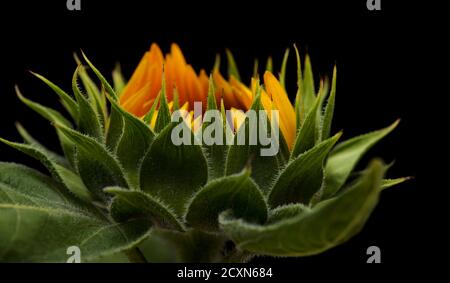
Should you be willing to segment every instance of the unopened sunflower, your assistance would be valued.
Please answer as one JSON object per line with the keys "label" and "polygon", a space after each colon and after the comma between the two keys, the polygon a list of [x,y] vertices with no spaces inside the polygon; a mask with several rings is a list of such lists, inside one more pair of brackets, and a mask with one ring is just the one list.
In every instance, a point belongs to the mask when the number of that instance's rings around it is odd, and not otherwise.
{"label": "unopened sunflower", "polygon": [[289,50],[285,54],[279,73],[275,74],[269,69],[246,80],[242,80],[232,55],[227,50],[228,74],[223,76],[218,63],[209,74],[190,65],[175,43],[166,55],[154,43],[144,55],[130,79],[126,82],[118,69],[114,70],[111,84],[83,53],[83,62],[76,57],[78,65],[72,79],[71,95],[41,75],[32,73],[51,88],[67,111],[68,117],[26,98],[16,89],[19,99],[54,125],[63,155],[52,151],[36,140],[18,123],[17,128],[25,143],[20,143],[0,139],[4,143],[40,161],[48,169],[48,175],[15,163],[0,162],[0,261],[53,262],[76,261],[71,253],[75,251],[82,262],[102,261],[233,262],[246,262],[256,255],[300,257],[321,253],[346,241],[361,230],[378,201],[380,191],[401,182],[408,178],[385,179],[386,165],[376,158],[362,171],[354,171],[360,159],[371,147],[395,128],[398,121],[386,128],[339,142],[342,132],[331,134],[336,94],[336,67],[330,83],[324,78],[316,87],[309,58],[301,62],[298,50],[294,48],[297,64],[297,90],[292,103],[287,93],[285,76]]}

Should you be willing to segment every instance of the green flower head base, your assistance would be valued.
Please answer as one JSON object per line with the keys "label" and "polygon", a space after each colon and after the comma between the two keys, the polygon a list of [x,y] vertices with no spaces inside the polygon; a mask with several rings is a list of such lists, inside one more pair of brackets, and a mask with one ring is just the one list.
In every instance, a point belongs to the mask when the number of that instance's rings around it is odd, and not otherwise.
{"label": "green flower head base", "polygon": [[[80,262],[116,261],[213,262],[244,262],[256,255],[279,256],[304,256],[318,254],[344,242],[360,231],[377,203],[381,191],[408,178],[384,179],[387,166],[377,159],[372,161],[364,171],[353,172],[359,161],[370,148],[394,129],[399,121],[386,128],[340,142],[341,133],[330,135],[336,95],[336,68],[329,86],[325,79],[316,92],[311,65],[307,56],[302,68],[299,53],[295,47],[298,70],[298,90],[292,105],[285,90],[285,73],[289,50],[285,54],[278,78],[273,75],[269,63],[260,86],[257,67],[249,86],[242,82],[233,55],[228,50],[228,79],[221,76],[217,62],[209,77],[203,70],[197,74],[186,61],[178,46],[174,45],[165,57],[155,43],[144,56],[127,84],[118,69],[114,70],[112,86],[83,53],[83,61],[76,59],[78,65],[72,79],[72,95],[38,74],[32,74],[51,88],[67,111],[67,116],[26,98],[16,89],[19,99],[53,125],[62,150],[62,155],[44,147],[18,123],[16,128],[25,141],[21,143],[0,139],[4,143],[40,161],[48,169],[48,175],[15,163],[0,162],[0,262],[65,262],[71,257],[67,253],[69,247],[79,249]],[[200,143],[175,145],[171,138],[172,130],[182,123],[190,129],[188,138],[194,140],[207,131],[210,121],[192,113],[194,102],[201,102],[204,109],[220,111],[216,119],[229,127],[223,127],[223,137],[237,140],[239,133],[250,133],[248,110],[278,110],[280,133],[277,139],[279,150],[276,155],[264,156],[258,153],[268,145],[249,141],[208,145]],[[186,110],[186,119],[173,120],[170,115],[180,109]]]}

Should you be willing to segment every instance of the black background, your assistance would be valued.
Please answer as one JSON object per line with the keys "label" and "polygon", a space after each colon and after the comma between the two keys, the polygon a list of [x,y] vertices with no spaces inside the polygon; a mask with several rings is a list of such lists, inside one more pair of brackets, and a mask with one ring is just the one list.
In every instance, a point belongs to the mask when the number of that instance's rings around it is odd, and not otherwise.
{"label": "black background", "polygon": [[[418,171],[419,157],[417,133],[422,106],[419,102],[419,89],[415,87],[417,61],[423,44],[416,26],[417,20],[406,5],[391,6],[393,1],[382,1],[382,11],[368,11],[364,0],[341,3],[314,1],[315,5],[296,1],[272,1],[268,3],[253,1],[190,2],[157,4],[153,1],[96,1],[96,5],[91,1],[82,0],[82,11],[66,11],[65,1],[23,1],[1,5],[0,82],[0,136],[10,140],[20,140],[13,123],[19,121],[35,136],[50,147],[56,148],[55,137],[51,125],[20,103],[14,93],[14,85],[18,84],[26,97],[60,109],[57,100],[50,90],[30,75],[27,70],[37,71],[69,91],[75,64],[71,54],[82,49],[103,73],[109,74],[117,61],[121,63],[124,74],[128,77],[152,41],[156,42],[167,52],[171,42],[178,42],[187,59],[197,71],[201,68],[212,69],[215,54],[229,48],[234,52],[243,78],[250,78],[255,56],[263,65],[268,55],[274,56],[275,69],[279,69],[284,50],[296,43],[304,56],[306,50],[310,54],[317,83],[319,76],[330,75],[335,62],[338,69],[337,99],[333,132],[344,129],[344,138],[384,127],[401,117],[399,128],[369,152],[370,157],[380,156],[387,162],[396,161],[388,177],[415,176],[415,180],[383,192],[379,204],[362,232],[347,243],[317,256],[295,259],[256,258],[256,263],[302,263],[306,264],[349,263],[364,264],[367,258],[365,249],[374,244],[381,248],[383,263],[390,264],[422,262],[428,246],[423,245],[422,232],[425,215],[417,208],[421,201],[421,177]],[[0,160],[18,162],[41,168],[37,163],[0,144]],[[288,66],[288,88],[292,97],[295,92],[295,61],[293,55]],[[368,164],[369,157],[359,165]]]}

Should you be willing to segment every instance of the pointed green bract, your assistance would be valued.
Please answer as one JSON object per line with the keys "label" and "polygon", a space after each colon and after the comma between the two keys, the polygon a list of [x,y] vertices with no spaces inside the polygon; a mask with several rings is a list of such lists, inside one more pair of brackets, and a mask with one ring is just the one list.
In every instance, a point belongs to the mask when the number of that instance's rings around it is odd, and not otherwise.
{"label": "pointed green bract", "polygon": [[[107,117],[106,100],[105,96],[103,95],[101,91],[90,77],[87,72],[87,71],[83,65],[79,70],[78,74],[80,78],[84,88],[86,92],[90,103],[97,114],[102,128],[106,127],[105,126],[105,122]],[[82,63],[78,63],[79,65]]]}
{"label": "pointed green bract", "polygon": [[228,74],[230,77],[233,76],[239,81],[241,81],[241,79],[234,57],[231,52],[230,50],[226,49],[226,54],[228,62]]}
{"label": "pointed green bract", "polygon": [[289,56],[289,52],[290,52],[289,48],[287,49],[286,50],[283,59],[280,74],[280,82],[284,89],[286,89],[286,81],[285,83],[286,77],[286,69]]}
{"label": "pointed green bract", "polygon": [[88,135],[96,139],[101,143],[105,142],[104,141],[104,137],[103,130],[98,114],[95,110],[92,105],[86,97],[82,94],[77,82],[79,75],[79,73],[82,67],[83,66],[79,65],[74,73],[72,81],[72,88],[79,106],[79,116],[78,125],[80,132]]}
{"label": "pointed green bract", "polygon": [[121,114],[117,109],[113,108],[111,108],[109,118],[106,125],[106,147],[114,153],[116,152],[119,143],[122,136],[124,132],[124,122],[123,118]]}
{"label": "pointed green bract", "polygon": [[219,231],[218,219],[218,215],[225,210],[231,209],[236,217],[244,219],[249,222],[261,224],[265,222],[267,218],[267,206],[263,196],[257,186],[250,178],[250,171],[246,168],[243,172],[211,181],[195,195],[187,210],[186,221],[193,227],[207,231]]}
{"label": "pointed green bract", "polygon": [[120,64],[118,63],[117,63],[112,73],[113,82],[114,88],[114,90],[118,97],[120,97],[124,88],[125,88],[126,84],[125,78],[124,78],[122,73]]}
{"label": "pointed green bract", "polygon": [[321,191],[321,198],[324,200],[329,198],[336,194],[345,183],[348,177],[358,162],[362,157],[371,147],[388,134],[398,125],[399,121],[399,119],[387,128],[356,137],[338,144],[334,150],[330,154],[325,167],[325,174],[324,185]]}
{"label": "pointed green bract", "polygon": [[101,73],[91,62],[83,52],[82,51],[82,56],[101,82],[107,92],[113,99],[117,100],[118,98],[118,97],[115,92],[111,85],[110,85],[106,79]]}
{"label": "pointed green bract", "polygon": [[[218,144],[214,143],[210,145],[204,142],[202,146],[208,165],[208,175],[209,181],[223,176],[225,172],[226,155],[228,151],[228,146],[226,143],[226,127],[222,132],[222,144]],[[224,124],[223,118],[218,109],[215,94],[214,84],[212,76],[210,76],[209,81],[208,95],[207,102],[207,111],[203,118],[204,121],[202,125],[202,133],[204,134],[210,129],[207,127],[214,127],[215,119],[220,119],[220,123]],[[216,132],[215,131],[209,134],[216,136],[221,134]],[[218,111],[214,113],[209,110]]]}
{"label": "pointed green bract", "polygon": [[163,81],[160,96],[160,103],[158,111],[158,115],[156,121],[155,127],[154,129],[156,133],[158,133],[162,131],[166,126],[170,124],[171,120],[171,118],[167,99],[166,92],[166,86],[164,76],[163,77]]}
{"label": "pointed green bract", "polygon": [[269,204],[272,208],[280,205],[292,203],[302,203],[308,205],[312,197],[321,187],[323,176],[323,163],[329,152],[340,137],[341,133],[319,144],[290,162],[280,174],[270,192],[268,199]]}
{"label": "pointed green bract", "polygon": [[376,160],[369,167],[362,177],[350,188],[343,194],[338,197],[322,202],[310,210],[299,210],[298,216],[288,212],[287,218],[281,218],[268,225],[258,225],[247,223],[241,219],[237,219],[229,212],[222,214],[219,218],[220,225],[228,236],[237,244],[238,248],[264,255],[281,256],[306,256],[320,253],[340,244],[346,241],[360,231],[377,203],[381,189],[381,182],[384,172],[384,167],[382,163]]}
{"label": "pointed green bract", "polygon": [[[191,196],[202,186],[207,182],[208,176],[206,160],[199,145],[187,145],[183,144],[179,145],[175,145],[171,138],[172,130],[179,124],[173,122],[160,133],[155,138],[148,152],[143,159],[140,172],[140,188],[145,192],[160,199],[169,205],[176,211],[178,215],[182,215],[185,209],[186,204]],[[190,131],[190,140],[193,141],[193,135]],[[178,123],[185,123],[181,121]]]}
{"label": "pointed green bract", "polygon": [[[263,131],[263,133],[271,132],[271,124],[266,114],[264,117],[265,129],[259,127],[260,123],[259,111],[263,109],[260,98],[260,90],[259,90],[253,102],[251,109],[256,111],[256,121],[250,122],[250,117],[247,117],[235,136],[233,144],[229,149],[226,161],[226,175],[236,174],[242,171],[248,164],[252,169],[251,175],[264,194],[268,192],[279,169],[277,154],[267,156],[263,156],[261,152],[262,149],[270,147],[270,145],[261,145],[259,138],[259,131]],[[252,144],[250,140],[251,136],[256,137],[256,143]],[[240,141],[240,135],[244,136],[245,140]],[[265,114],[265,112],[260,113]]]}
{"label": "pointed green bract", "polygon": [[133,188],[139,188],[139,175],[140,163],[150,146],[150,145],[154,138],[154,134],[146,124],[140,119],[127,112],[111,98],[107,96],[111,104],[112,108],[114,108],[117,113],[121,115],[124,123],[123,132],[117,144],[116,153],[118,159],[122,166],[123,166],[124,172]]}
{"label": "pointed green bract", "polygon": [[303,89],[303,79],[301,61],[299,51],[296,45],[294,43],[295,55],[296,53],[297,69],[297,92],[296,94],[294,107],[296,116],[296,125],[297,129],[299,129],[303,121],[304,117],[304,113],[302,113],[302,111],[301,106],[303,102],[303,98],[302,97],[304,92]]}
{"label": "pointed green bract", "polygon": [[307,54],[305,60],[305,64],[303,74],[303,94],[301,102],[301,109],[303,114],[304,112],[304,115],[308,115],[309,111],[313,108],[316,98],[315,93],[316,95],[315,89],[313,73],[310,58]]}
{"label": "pointed green bract", "polygon": [[148,125],[150,124],[156,109],[159,103],[160,98],[161,94],[160,92],[155,99],[150,109],[146,115],[145,115],[143,119],[144,123],[148,124]]}
{"label": "pointed green bract", "polygon": [[402,178],[390,179],[383,179],[382,182],[382,189],[387,189],[405,182],[411,179],[411,177],[400,177]]}
{"label": "pointed green bract", "polygon": [[333,74],[331,90],[329,98],[328,98],[323,119],[322,130],[322,139],[326,139],[330,136],[331,130],[332,121],[334,113],[335,102],[336,90],[336,80],[337,72],[336,65],[333,70]]}
{"label": "pointed green bract", "polygon": [[59,123],[64,125],[70,127],[73,125],[58,112],[50,108],[44,106],[38,103],[32,101],[24,97],[21,93],[18,87],[16,86],[15,90],[18,97],[22,102],[36,112],[49,121],[53,123]]}
{"label": "pointed green bract", "polygon": [[301,126],[296,137],[293,149],[292,148],[291,158],[295,158],[306,151],[312,148],[316,144],[318,140],[317,135],[317,128],[320,127],[320,115],[317,114],[320,109],[321,94],[315,99],[315,103],[306,117]]}
{"label": "pointed green bract", "polygon": [[59,87],[53,83],[43,76],[39,74],[32,72],[30,73],[42,81],[47,85],[58,95],[66,109],[74,120],[78,122],[78,106],[75,100],[68,94]]}

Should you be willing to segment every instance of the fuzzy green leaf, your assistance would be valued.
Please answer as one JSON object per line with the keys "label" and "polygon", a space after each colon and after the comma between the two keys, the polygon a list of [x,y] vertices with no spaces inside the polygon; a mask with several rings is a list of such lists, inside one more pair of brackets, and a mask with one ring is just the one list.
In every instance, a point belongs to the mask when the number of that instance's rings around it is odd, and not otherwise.
{"label": "fuzzy green leaf", "polygon": [[219,220],[222,228],[229,237],[237,244],[238,248],[264,255],[279,256],[305,256],[317,254],[343,243],[360,231],[377,203],[381,189],[381,182],[384,172],[384,165],[379,161],[373,161],[362,177],[350,188],[346,192],[339,196],[320,203],[310,210],[299,209],[299,215],[288,214],[286,218],[282,218],[267,225],[258,225],[247,223],[241,219],[237,219],[229,212],[221,214]]}
{"label": "fuzzy green leaf", "polygon": [[69,191],[81,199],[88,201],[90,201],[91,197],[89,192],[81,180],[80,177],[70,170],[62,166],[50,155],[45,151],[37,146],[25,144],[11,142],[0,138],[0,141],[36,159],[42,163],[56,180],[63,184]]}
{"label": "fuzzy green leaf", "polygon": [[[46,119],[52,123],[56,123],[61,124],[67,127],[72,127],[72,124],[58,112],[50,108],[44,106],[38,103],[32,101],[24,97],[20,92],[19,88],[16,86],[15,90],[16,90],[17,95],[22,102],[30,108]],[[60,141],[61,146],[63,150],[64,154],[71,165],[74,166],[75,164],[75,149],[73,143],[69,140],[57,129],[57,134]]]}
{"label": "fuzzy green leaf", "polygon": [[216,231],[219,229],[218,220],[218,215],[225,210],[231,209],[236,217],[245,219],[248,222],[261,224],[265,222],[267,218],[267,206],[263,196],[255,183],[250,179],[250,170],[246,169],[243,172],[211,181],[195,195],[187,210],[186,220],[192,227],[208,231]]}
{"label": "fuzzy green leaf", "polygon": [[[148,152],[142,162],[140,174],[140,188],[151,195],[160,199],[172,207],[180,215],[182,215],[187,201],[198,189],[206,183],[208,177],[206,160],[199,145],[189,145],[183,144],[175,146],[171,139],[172,131],[178,124],[173,122],[162,131],[154,140]],[[191,142],[194,138],[193,133],[189,131]]]}
{"label": "fuzzy green leaf", "polygon": [[115,196],[110,207],[110,214],[116,221],[121,222],[134,218],[147,218],[151,224],[160,227],[173,229],[183,231],[184,227],[183,225],[177,217],[167,205],[147,194],[141,191],[134,191],[117,187],[107,187],[104,191]]}
{"label": "fuzzy green leaf", "polygon": [[128,249],[137,244],[148,235],[148,230],[139,218],[122,223],[112,223],[91,208],[77,205],[77,200],[64,194],[64,190],[56,182],[34,170],[20,165],[5,163],[0,163],[0,261],[5,262],[65,262],[71,257],[67,253],[67,249],[72,246],[80,247],[82,262],[93,260],[101,256],[111,254]]}
{"label": "fuzzy green leaf", "polygon": [[37,148],[44,152],[45,152],[46,155],[51,157],[54,161],[61,165],[65,167],[69,167],[68,161],[62,156],[48,149],[38,141],[31,136],[28,132],[20,123],[16,122],[16,128],[18,132],[23,139],[25,143],[32,145]]}
{"label": "fuzzy green leaf", "polygon": [[102,189],[108,186],[114,186],[129,187],[119,162],[104,146],[94,139],[90,137],[68,128],[61,125],[57,125],[57,128],[61,130],[65,136],[71,140],[77,147],[77,169],[83,182],[92,194],[102,199],[108,199]]}
{"label": "fuzzy green leaf", "polygon": [[280,174],[269,194],[269,204],[273,207],[280,205],[292,203],[302,203],[308,205],[312,197],[321,187],[323,176],[323,163],[329,152],[340,137],[341,133],[338,134],[327,140],[319,144],[290,162]]}
{"label": "fuzzy green leaf", "polygon": [[326,199],[332,197],[344,184],[358,162],[367,151],[380,140],[396,128],[400,120],[398,120],[386,128],[353,138],[338,144],[334,150],[330,154],[325,167],[325,174],[324,185],[321,191],[321,199]]}

